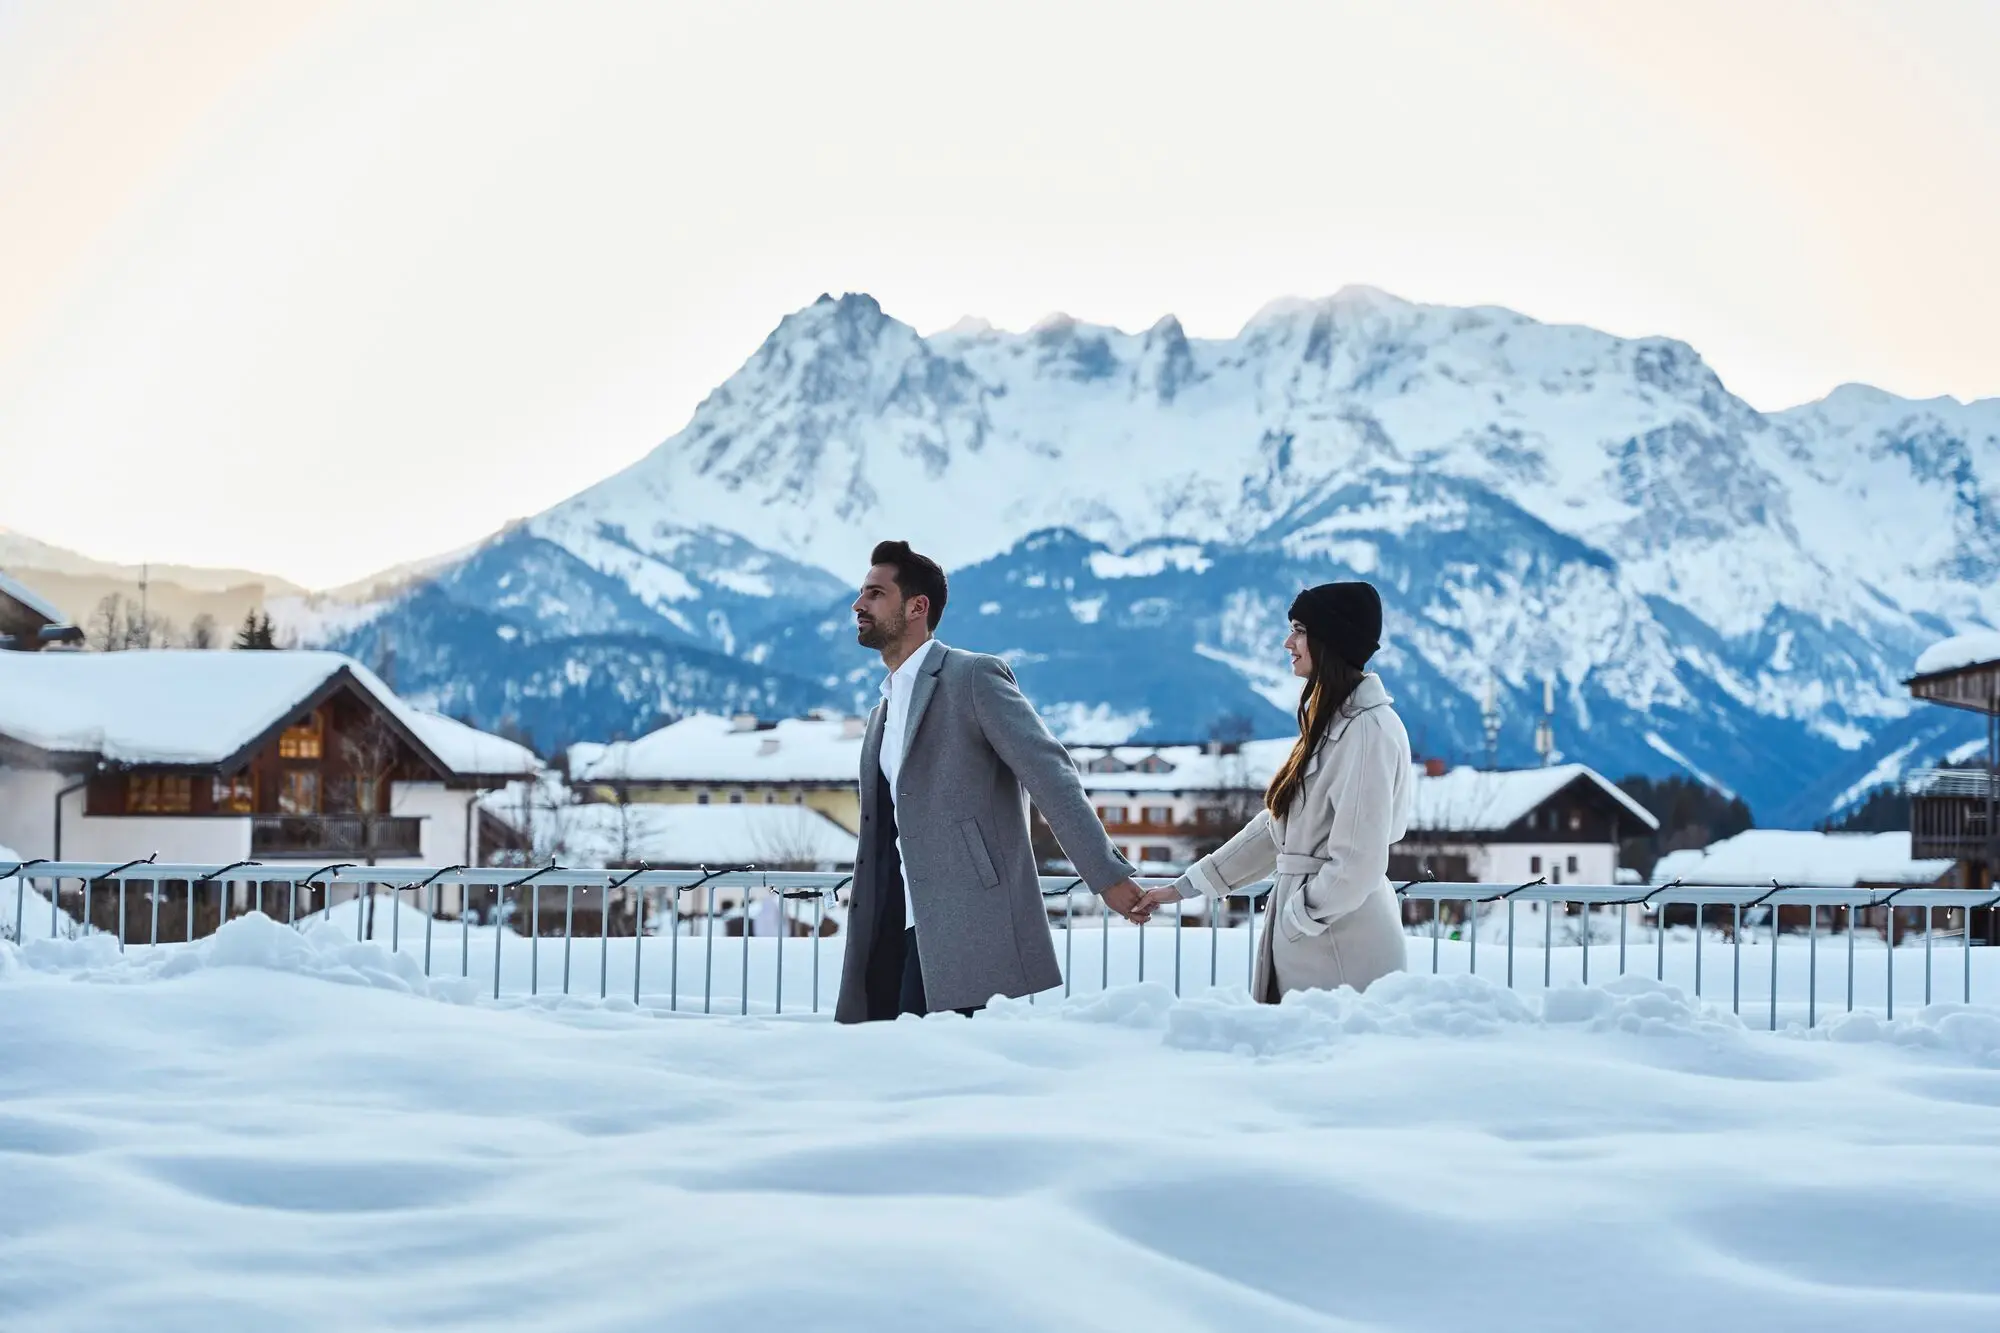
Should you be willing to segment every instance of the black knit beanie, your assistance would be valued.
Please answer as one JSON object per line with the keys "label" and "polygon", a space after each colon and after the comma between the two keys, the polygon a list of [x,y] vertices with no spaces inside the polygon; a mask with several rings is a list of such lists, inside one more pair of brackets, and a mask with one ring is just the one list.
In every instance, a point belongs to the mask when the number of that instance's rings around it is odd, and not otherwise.
{"label": "black knit beanie", "polygon": [[1382,611],[1379,593],[1367,582],[1351,581],[1321,584],[1301,592],[1290,607],[1289,618],[1303,625],[1311,638],[1324,644],[1353,666],[1361,669],[1380,646]]}

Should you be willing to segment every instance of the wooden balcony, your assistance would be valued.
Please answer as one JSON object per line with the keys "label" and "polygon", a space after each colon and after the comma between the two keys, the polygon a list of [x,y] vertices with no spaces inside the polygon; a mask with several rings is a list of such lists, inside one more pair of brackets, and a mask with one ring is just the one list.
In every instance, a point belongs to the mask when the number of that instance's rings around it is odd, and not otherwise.
{"label": "wooden balcony", "polygon": [[370,857],[415,857],[421,855],[421,819],[412,817],[376,816],[368,819],[353,815],[257,815],[252,818],[251,856],[257,860],[317,857],[363,859]]}
{"label": "wooden balcony", "polygon": [[1921,771],[1910,776],[1912,857],[1985,862],[1992,854],[1995,799],[2000,796],[1995,775],[1978,769],[1938,769]]}

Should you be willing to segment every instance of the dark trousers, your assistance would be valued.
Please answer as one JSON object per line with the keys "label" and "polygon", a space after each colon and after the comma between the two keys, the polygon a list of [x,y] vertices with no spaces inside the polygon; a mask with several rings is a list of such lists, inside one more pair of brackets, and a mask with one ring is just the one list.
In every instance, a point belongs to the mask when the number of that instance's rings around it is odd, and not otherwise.
{"label": "dark trousers", "polygon": [[[904,956],[899,1003],[899,1014],[925,1015],[929,1012],[923,982],[916,930],[912,927],[905,930],[903,941]],[[981,1009],[984,1005],[960,1008],[955,1011],[969,1018]]]}
{"label": "dark trousers", "polygon": [[928,1013],[915,928],[911,927],[904,930],[904,952],[898,1013],[922,1016]]}

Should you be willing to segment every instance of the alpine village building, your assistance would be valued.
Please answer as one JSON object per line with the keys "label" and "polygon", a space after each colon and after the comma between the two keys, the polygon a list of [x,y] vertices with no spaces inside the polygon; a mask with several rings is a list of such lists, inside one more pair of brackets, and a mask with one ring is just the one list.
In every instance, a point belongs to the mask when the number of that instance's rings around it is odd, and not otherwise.
{"label": "alpine village building", "polygon": [[[369,670],[337,652],[138,650],[112,652],[0,652],[0,844],[19,858],[120,863],[151,856],[166,864],[299,863],[303,870],[338,863],[390,866],[483,864],[511,831],[480,808],[480,794],[534,774],[540,766],[532,751],[406,703]],[[452,889],[439,901],[440,910],[457,911]]]}
{"label": "alpine village building", "polygon": [[[1984,744],[1970,747],[1971,760],[1960,765],[1916,770],[1904,780],[1910,803],[1911,855],[1954,862],[1958,887],[1982,889],[1996,888],[1996,870],[2000,870],[2000,630],[1963,634],[1940,642],[1920,656],[1907,686],[1918,700],[1979,715],[1985,731]],[[2000,910],[1985,910],[1983,936],[1988,944],[2000,944]],[[1982,933],[1977,911],[1972,931]]]}

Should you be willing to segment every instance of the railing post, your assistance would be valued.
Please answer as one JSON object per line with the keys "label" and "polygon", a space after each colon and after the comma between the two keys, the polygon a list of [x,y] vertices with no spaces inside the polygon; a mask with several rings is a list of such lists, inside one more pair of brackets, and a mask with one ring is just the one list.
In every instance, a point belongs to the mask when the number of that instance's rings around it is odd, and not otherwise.
{"label": "railing post", "polygon": [[572,965],[572,947],[574,920],[574,903],[576,887],[574,884],[565,884],[565,891],[562,994],[566,996],[570,993]]}
{"label": "railing post", "polygon": [[1808,905],[1809,915],[1808,1022],[1808,1030],[1816,1028],[1817,973],[1816,968],[1817,928],[1818,903],[1812,903]]}

